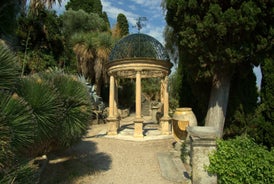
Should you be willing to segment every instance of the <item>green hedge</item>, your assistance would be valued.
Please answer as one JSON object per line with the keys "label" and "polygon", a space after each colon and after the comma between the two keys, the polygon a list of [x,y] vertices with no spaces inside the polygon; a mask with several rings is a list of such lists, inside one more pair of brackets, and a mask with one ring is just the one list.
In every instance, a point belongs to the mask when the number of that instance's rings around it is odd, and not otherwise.
{"label": "green hedge", "polygon": [[274,150],[268,151],[266,148],[255,143],[253,139],[246,137],[236,137],[235,139],[225,140],[217,140],[217,150],[209,156],[210,161],[210,165],[207,169],[209,173],[217,174],[219,184],[270,184],[274,183]]}

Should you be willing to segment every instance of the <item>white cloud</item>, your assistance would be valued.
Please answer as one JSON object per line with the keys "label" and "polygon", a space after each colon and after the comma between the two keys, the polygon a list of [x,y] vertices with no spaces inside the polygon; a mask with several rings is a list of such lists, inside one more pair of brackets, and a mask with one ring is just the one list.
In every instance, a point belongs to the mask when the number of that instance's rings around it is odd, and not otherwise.
{"label": "white cloud", "polygon": [[111,2],[105,0],[101,0],[103,7],[103,11],[107,12],[108,17],[116,21],[118,14],[121,13],[125,15],[126,16],[129,23],[129,24],[134,25],[135,25],[136,21],[135,18],[139,16],[134,13],[130,11],[127,11],[123,9],[115,7]]}
{"label": "white cloud", "polygon": [[138,4],[142,6],[145,6],[146,8],[153,9],[161,9],[160,5],[161,5],[162,0],[129,0],[132,1],[134,3]]}
{"label": "white cloud", "polygon": [[137,9],[135,5],[131,5],[127,6],[132,10],[135,10],[136,12]]}

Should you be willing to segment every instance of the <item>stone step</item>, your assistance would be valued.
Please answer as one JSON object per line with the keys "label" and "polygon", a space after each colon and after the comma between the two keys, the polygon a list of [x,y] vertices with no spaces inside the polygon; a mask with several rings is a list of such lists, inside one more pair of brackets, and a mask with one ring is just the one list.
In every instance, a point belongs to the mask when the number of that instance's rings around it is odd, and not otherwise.
{"label": "stone step", "polygon": [[180,159],[181,158],[175,157],[173,157],[171,153],[167,152],[162,152],[157,154],[158,159],[161,171],[163,177],[170,181],[179,183],[186,184],[191,182],[189,176],[184,167],[184,165]]}

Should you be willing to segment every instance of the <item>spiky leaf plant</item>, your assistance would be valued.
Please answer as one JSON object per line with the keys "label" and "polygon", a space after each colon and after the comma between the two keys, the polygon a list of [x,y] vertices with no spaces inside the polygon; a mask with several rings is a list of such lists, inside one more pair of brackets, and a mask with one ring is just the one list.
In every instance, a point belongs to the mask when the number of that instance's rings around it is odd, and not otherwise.
{"label": "spiky leaf plant", "polygon": [[0,90],[3,89],[8,89],[13,88],[17,80],[20,75],[19,70],[19,68],[17,64],[16,59],[14,55],[4,44],[0,43]]}
{"label": "spiky leaf plant", "polygon": [[71,145],[74,142],[80,139],[86,132],[90,120],[91,112],[91,103],[90,96],[88,92],[87,87],[82,83],[78,81],[76,77],[61,75],[54,79],[54,83],[56,87],[61,95],[61,97],[64,102],[64,106],[66,110],[64,118],[62,122],[60,129],[62,136],[60,140],[62,145],[67,146]]}
{"label": "spiky leaf plant", "polygon": [[22,184],[20,183],[28,184],[32,183],[33,184],[38,183],[39,177],[36,170],[37,168],[34,167],[27,162],[27,160],[25,160],[21,162],[18,164],[12,166],[14,167],[10,169],[5,175],[1,176],[0,177],[0,183],[3,184]]}
{"label": "spiky leaf plant", "polygon": [[20,97],[21,97],[29,104],[33,111],[33,115],[34,115],[37,128],[37,134],[35,138],[35,144],[34,149],[30,150],[34,155],[41,154],[45,154],[45,152],[50,151],[49,145],[51,141],[55,136],[55,130],[63,116],[64,112],[63,108],[63,104],[59,97],[58,93],[52,84],[38,77],[24,77],[26,78],[21,78],[17,86],[16,91]]}
{"label": "spiky leaf plant", "polygon": [[89,93],[86,85],[79,81],[77,77],[58,73],[51,72],[49,73],[40,73],[41,78],[45,78],[53,83],[59,94],[61,99],[64,104],[65,112],[64,116],[62,120],[56,129],[56,141],[61,145],[66,147],[77,141],[85,134],[89,124],[91,116],[91,101]]}
{"label": "spiky leaf plant", "polygon": [[26,104],[26,102],[15,93],[12,95],[5,93],[7,92],[0,91],[0,145],[1,149],[0,154],[0,173],[5,171],[5,169],[12,165],[15,154],[19,155],[20,150],[21,151],[29,145],[33,143],[34,131],[35,130],[34,119],[31,108]]}

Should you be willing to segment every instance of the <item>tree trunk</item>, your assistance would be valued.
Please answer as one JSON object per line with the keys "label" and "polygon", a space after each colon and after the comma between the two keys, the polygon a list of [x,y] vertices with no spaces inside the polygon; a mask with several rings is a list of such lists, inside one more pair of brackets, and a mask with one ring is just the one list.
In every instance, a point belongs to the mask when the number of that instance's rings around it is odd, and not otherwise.
{"label": "tree trunk", "polygon": [[219,137],[222,137],[225,120],[226,113],[227,109],[229,95],[230,87],[231,73],[219,71],[219,72],[215,73],[213,77],[211,92],[209,102],[208,109],[205,122],[205,126],[212,126],[216,127],[219,132]]}

